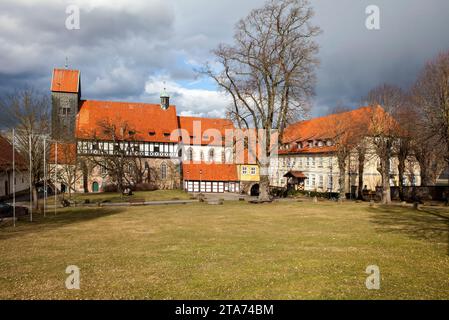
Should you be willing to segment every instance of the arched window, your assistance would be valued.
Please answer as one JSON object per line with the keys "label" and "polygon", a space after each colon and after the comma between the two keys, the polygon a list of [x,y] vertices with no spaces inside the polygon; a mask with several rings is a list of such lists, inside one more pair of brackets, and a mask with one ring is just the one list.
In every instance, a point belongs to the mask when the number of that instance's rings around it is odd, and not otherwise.
{"label": "arched window", "polygon": [[193,149],[191,148],[189,148],[187,154],[187,160],[189,161],[193,161]]}
{"label": "arched window", "polygon": [[167,165],[164,163],[162,163],[161,166],[161,179],[164,180],[167,178]]}
{"label": "arched window", "polygon": [[204,161],[204,153],[201,149],[200,154],[200,160],[203,161]]}
{"label": "arched window", "polygon": [[215,152],[213,148],[212,147],[209,151],[209,160],[210,162],[214,162]]}

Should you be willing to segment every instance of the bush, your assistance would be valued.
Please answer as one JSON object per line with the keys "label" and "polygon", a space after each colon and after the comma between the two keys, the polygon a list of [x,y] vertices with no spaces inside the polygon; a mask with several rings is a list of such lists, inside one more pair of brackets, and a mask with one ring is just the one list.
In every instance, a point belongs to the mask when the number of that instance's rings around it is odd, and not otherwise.
{"label": "bush", "polygon": [[107,193],[112,192],[117,192],[118,190],[117,186],[113,184],[108,184],[110,185],[106,185],[103,187],[103,191]]}
{"label": "bush", "polygon": [[136,185],[135,185],[133,189],[135,191],[154,191],[158,190],[157,186],[153,184],[147,183],[141,183]]}

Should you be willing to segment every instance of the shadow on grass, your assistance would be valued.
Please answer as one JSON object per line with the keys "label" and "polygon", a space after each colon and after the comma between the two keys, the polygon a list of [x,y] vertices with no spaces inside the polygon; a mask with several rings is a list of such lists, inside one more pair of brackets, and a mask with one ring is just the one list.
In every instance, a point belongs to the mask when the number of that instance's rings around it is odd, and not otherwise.
{"label": "shadow on grass", "polygon": [[449,213],[447,209],[443,208],[435,208],[425,207],[421,210],[414,210],[410,208],[405,208],[397,206],[382,206],[375,208],[369,208],[368,211],[374,214],[372,217],[371,222],[377,225],[377,230],[389,233],[403,233],[411,238],[436,242],[446,242],[448,245],[448,255],[449,253]]}
{"label": "shadow on grass", "polygon": [[55,229],[72,224],[89,221],[123,212],[125,208],[72,208],[68,209],[59,210],[56,214],[48,212],[46,218],[41,214],[34,215],[34,221],[29,223],[29,216],[20,218],[15,229],[12,225],[11,221],[9,225],[0,227],[0,240],[16,237],[29,233],[43,232],[48,230]]}

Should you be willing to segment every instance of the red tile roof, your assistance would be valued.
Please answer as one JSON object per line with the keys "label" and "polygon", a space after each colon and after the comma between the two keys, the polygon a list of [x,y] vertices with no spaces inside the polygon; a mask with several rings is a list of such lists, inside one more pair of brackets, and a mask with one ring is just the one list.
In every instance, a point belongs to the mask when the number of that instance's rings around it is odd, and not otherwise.
{"label": "red tile roof", "polygon": [[[5,137],[0,136],[0,170],[11,170],[13,166],[13,156],[12,152],[13,148],[11,143],[4,138]],[[27,168],[27,164],[24,158],[18,153],[17,148],[15,151],[15,165],[17,169],[25,169]]]}
{"label": "red tile roof", "polygon": [[237,173],[237,169],[236,165],[232,164],[219,164],[213,163],[209,164],[205,163],[192,163],[188,164],[183,164],[183,176],[184,180],[197,181],[238,181]]}
{"label": "red tile roof", "polygon": [[[127,129],[132,132],[124,134],[127,140],[131,140],[151,142],[177,142],[177,140],[171,141],[170,134],[178,129],[178,124],[175,106],[171,106],[166,110],[161,109],[160,105],[156,104],[102,101],[86,100],[81,102],[80,110],[77,117],[76,137],[79,139],[91,139],[95,138],[100,139],[107,140],[111,139],[110,135],[104,133],[101,123],[114,124],[118,129],[126,125]],[[117,136],[122,136],[118,131]]]}
{"label": "red tile roof", "polygon": [[375,135],[377,130],[383,130],[390,128],[397,132],[401,131],[393,117],[386,113],[382,107],[378,106],[367,106],[354,110],[298,122],[286,128],[283,138],[283,144],[291,144],[288,150],[282,149],[278,151],[280,155],[305,153],[306,154],[336,152],[336,145],[330,146],[326,145],[322,147],[317,146],[309,147],[297,148],[294,142],[306,143],[310,140],[333,140],[336,135],[340,135],[341,139],[345,137],[348,141],[354,139],[358,136],[366,136],[371,134]]}
{"label": "red tile roof", "polygon": [[285,177],[294,177],[298,178],[307,179],[307,176],[301,171],[290,171],[283,176]]}
{"label": "red tile roof", "polygon": [[58,143],[57,146],[57,159],[56,158],[55,160],[56,143],[51,143],[50,148],[49,163],[54,164],[56,160],[57,160],[57,164],[61,164],[74,165],[76,162],[77,153],[76,144],[74,143]]}
{"label": "red tile roof", "polygon": [[[367,106],[369,107],[362,107],[358,109],[341,113],[329,115],[295,123],[286,128],[283,138],[283,143],[287,143],[295,141],[302,141],[324,139],[332,139],[332,130],[329,130],[329,123],[337,123],[345,121],[350,117],[352,121],[362,123],[369,127],[372,114],[374,108]],[[376,106],[376,112],[384,112],[382,108]]]}
{"label": "red tile roof", "polygon": [[77,70],[58,69],[54,69],[52,78],[51,89],[52,92],[62,92],[75,93],[79,93],[80,76],[80,72]]}
{"label": "red tile roof", "polygon": [[[189,134],[190,140],[189,144],[198,145],[196,144],[207,145],[223,145],[223,140],[225,137],[225,131],[231,129],[235,129],[235,128],[231,120],[225,119],[215,118],[211,118],[193,117],[179,116],[179,123],[180,129],[185,130]],[[221,141],[217,141],[214,139],[213,130],[210,129],[216,129],[220,134],[222,139]],[[199,134],[194,130],[194,125],[200,126],[201,134],[202,137],[194,136]]]}

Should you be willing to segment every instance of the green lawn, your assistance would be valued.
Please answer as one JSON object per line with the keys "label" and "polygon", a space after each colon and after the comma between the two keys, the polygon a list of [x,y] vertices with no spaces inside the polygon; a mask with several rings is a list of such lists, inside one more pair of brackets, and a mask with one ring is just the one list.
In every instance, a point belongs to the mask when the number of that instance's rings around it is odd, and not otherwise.
{"label": "green lawn", "polygon": [[[371,208],[366,204],[350,204],[291,202],[256,205],[239,202],[227,202],[222,206],[213,206],[202,203],[185,205],[102,209],[61,209],[56,216],[40,217],[36,223],[21,222],[17,228],[6,227],[0,228],[0,298],[102,299],[106,298],[157,299],[402,299],[449,299],[448,209],[430,208],[420,212],[398,207],[386,207]],[[81,271],[81,290],[71,291],[65,289],[65,270],[68,265],[77,265]],[[368,265],[379,265],[382,279],[380,290],[367,290],[365,286],[365,270]]]}
{"label": "green lawn", "polygon": [[[74,200],[78,203],[83,203],[87,198],[91,203],[112,202],[116,203],[119,202],[127,202],[135,200],[155,201],[174,200],[188,200],[192,196],[181,190],[157,190],[155,191],[140,191],[134,192],[132,196],[125,196],[118,193],[93,193],[85,194],[81,193],[72,195],[72,200]],[[54,196],[49,196],[46,203],[50,205],[54,204]],[[68,193],[63,195],[58,195],[59,202],[62,197],[69,199]],[[41,198],[40,202],[43,204],[43,200]]]}

